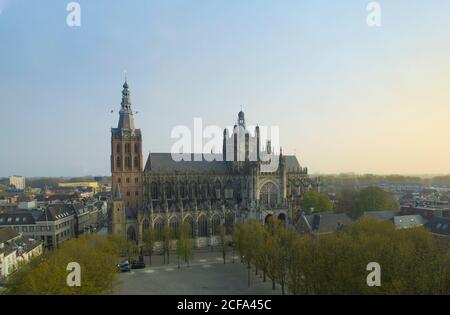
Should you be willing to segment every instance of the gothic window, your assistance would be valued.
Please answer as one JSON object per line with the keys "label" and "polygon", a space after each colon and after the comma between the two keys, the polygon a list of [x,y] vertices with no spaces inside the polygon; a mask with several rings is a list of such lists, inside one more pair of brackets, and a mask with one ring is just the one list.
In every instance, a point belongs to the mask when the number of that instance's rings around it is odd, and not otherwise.
{"label": "gothic window", "polygon": [[125,145],[125,152],[126,154],[130,154],[130,145],[131,144],[127,143]]}
{"label": "gothic window", "polygon": [[172,199],[173,195],[173,187],[172,183],[168,182],[167,181],[165,185],[166,191],[166,195],[167,199]]}
{"label": "gothic window", "polygon": [[212,219],[212,235],[214,235],[215,236],[220,234],[220,217],[218,215],[214,215]]}
{"label": "gothic window", "polygon": [[154,227],[156,236],[156,240],[159,241],[163,241],[164,223],[162,219],[158,219],[155,223]]}
{"label": "gothic window", "polygon": [[198,218],[198,229],[199,237],[207,237],[208,235],[208,228],[207,219],[205,215],[203,215]]}
{"label": "gothic window", "polygon": [[273,183],[269,182],[265,184],[264,184],[260,191],[260,201],[262,205],[270,207],[275,207],[277,203],[278,196],[278,192],[277,188]]}
{"label": "gothic window", "polygon": [[119,155],[121,152],[121,145],[119,142],[116,146],[116,151]]}
{"label": "gothic window", "polygon": [[225,222],[226,234],[230,235],[231,234],[232,234],[234,226],[234,214],[231,212],[230,212],[225,215]]}
{"label": "gothic window", "polygon": [[195,237],[194,232],[194,222],[192,217],[190,216],[188,216],[184,221],[184,223],[189,225],[191,230],[191,238],[194,238]]}
{"label": "gothic window", "polygon": [[139,181],[138,177],[135,178],[135,183],[138,183]]}
{"label": "gothic window", "polygon": [[140,144],[136,143],[134,145],[134,153],[137,154],[139,153],[139,145]]}
{"label": "gothic window", "polygon": [[129,183],[130,182],[130,178],[126,178],[126,183]]}
{"label": "gothic window", "polygon": [[172,234],[172,237],[176,239],[178,237],[179,229],[179,223],[177,218],[175,217],[174,217],[170,220],[169,227],[170,225],[170,230]]}
{"label": "gothic window", "polygon": [[234,197],[234,192],[232,183],[229,179],[226,185],[225,192],[225,198],[228,199],[233,199]]}
{"label": "gothic window", "polygon": [[156,182],[152,182],[150,188],[151,186],[150,190],[152,200],[153,199],[159,199],[159,195],[158,184]]}
{"label": "gothic window", "polygon": [[215,191],[215,195],[216,199],[220,199],[221,197],[221,184],[219,180],[216,180],[214,189]]}
{"label": "gothic window", "polygon": [[192,185],[193,192],[193,196],[196,198],[198,197],[197,194],[197,189],[198,191],[197,187],[197,183],[195,181]]}
{"label": "gothic window", "polygon": [[139,159],[136,155],[134,158],[134,167],[135,169],[139,169]]}
{"label": "gothic window", "polygon": [[131,170],[131,158],[128,156],[126,156],[125,159],[125,167],[127,170]]}
{"label": "gothic window", "polygon": [[116,165],[117,169],[120,169],[121,167],[121,159],[119,155],[116,159]]}
{"label": "gothic window", "polygon": [[180,183],[179,186],[180,184],[180,192],[181,198],[186,198],[186,188],[184,183]]}

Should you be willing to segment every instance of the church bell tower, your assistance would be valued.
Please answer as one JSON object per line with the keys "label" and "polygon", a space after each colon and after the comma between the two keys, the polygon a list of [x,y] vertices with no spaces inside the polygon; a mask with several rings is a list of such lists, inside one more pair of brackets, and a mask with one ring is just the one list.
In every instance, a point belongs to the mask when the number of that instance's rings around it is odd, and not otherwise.
{"label": "church bell tower", "polygon": [[119,114],[119,120],[117,128],[111,128],[111,161],[112,183],[112,195],[116,196],[120,195],[123,202],[124,207],[136,215],[143,205],[143,187],[142,182],[143,178],[142,141],[141,130],[135,128],[134,121],[134,114],[131,107],[131,101],[129,87],[127,79],[123,85],[121,108]]}

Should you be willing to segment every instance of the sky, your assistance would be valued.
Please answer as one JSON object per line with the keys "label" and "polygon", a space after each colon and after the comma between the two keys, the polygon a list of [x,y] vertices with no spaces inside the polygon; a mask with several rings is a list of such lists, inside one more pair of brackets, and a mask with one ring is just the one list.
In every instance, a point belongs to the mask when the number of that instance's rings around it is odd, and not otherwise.
{"label": "sky", "polygon": [[137,0],[130,1],[79,0],[81,11],[81,27],[69,27],[66,22],[68,0],[0,0],[0,177],[15,174],[30,176],[110,175],[110,128],[117,125],[125,70],[129,81],[133,109],[139,112],[135,117],[136,126],[142,129],[144,156],[151,152],[169,152],[174,142],[170,131],[179,124],[193,127],[194,117],[202,117],[204,125],[228,126],[234,124],[242,104],[248,123],[280,127],[280,145],[285,154],[296,154],[302,166],[308,166],[310,173],[438,174],[450,172],[450,1],[390,0],[378,1],[381,7],[381,27],[367,26],[367,0],[330,1],[324,0]]}

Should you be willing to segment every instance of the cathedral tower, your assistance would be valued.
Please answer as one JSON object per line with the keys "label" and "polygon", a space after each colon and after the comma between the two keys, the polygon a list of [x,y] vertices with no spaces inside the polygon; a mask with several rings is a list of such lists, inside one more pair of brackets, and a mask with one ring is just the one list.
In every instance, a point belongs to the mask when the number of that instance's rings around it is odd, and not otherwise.
{"label": "cathedral tower", "polygon": [[118,127],[111,130],[111,164],[113,196],[120,195],[123,202],[124,207],[129,210],[135,216],[142,207],[143,203],[142,181],[143,179],[142,142],[142,138],[140,129],[135,129],[134,120],[134,114],[131,108],[130,90],[126,79],[123,85],[121,108],[119,114],[119,118]]}

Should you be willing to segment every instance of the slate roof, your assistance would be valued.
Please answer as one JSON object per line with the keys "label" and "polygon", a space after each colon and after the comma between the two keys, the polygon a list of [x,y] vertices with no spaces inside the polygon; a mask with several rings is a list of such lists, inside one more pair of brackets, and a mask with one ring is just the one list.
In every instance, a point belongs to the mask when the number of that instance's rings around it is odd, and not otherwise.
{"label": "slate roof", "polygon": [[[171,153],[150,153],[145,166],[145,172],[160,173],[169,173],[173,172],[186,173],[221,173],[225,174],[229,171],[227,163],[225,161],[221,161],[222,157],[222,154],[190,154],[192,160],[188,161],[183,160],[181,161],[175,161],[172,157]],[[296,156],[290,155],[285,156],[285,163],[287,171],[300,170],[300,165]],[[278,155],[274,157],[278,159]]]}
{"label": "slate roof", "polygon": [[428,228],[432,233],[441,235],[450,236],[450,218],[444,217],[435,217],[425,224],[426,228]]}
{"label": "slate roof", "polygon": [[367,211],[362,215],[368,217],[383,220],[392,220],[394,217],[399,215],[401,213],[398,211]]}
{"label": "slate roof", "polygon": [[18,210],[20,211],[12,211],[4,213],[0,213],[0,226],[5,226],[24,225],[28,225],[35,224],[35,220],[36,221],[31,212],[22,210]]}
{"label": "slate roof", "polygon": [[[173,160],[171,153],[150,153],[145,168],[145,172],[160,173],[168,173],[172,172],[189,173],[208,173],[212,172],[219,173],[228,173],[228,168],[226,162],[215,160],[210,161],[205,159],[205,156],[212,159],[216,157],[221,159],[221,155],[211,155],[211,154],[202,156],[198,154],[191,154],[191,161],[180,161],[178,162]],[[196,161],[195,158],[202,159],[201,161]]]}
{"label": "slate roof", "polygon": [[396,216],[392,219],[394,223],[397,228],[409,228],[421,226],[425,225],[427,221],[420,215],[405,215],[401,216]]}
{"label": "slate roof", "polygon": [[296,156],[294,155],[285,155],[284,158],[285,158],[285,162],[286,170],[289,171],[296,171],[300,169],[300,165]]}
{"label": "slate roof", "polygon": [[14,230],[15,229],[9,228],[0,228],[0,243],[2,243],[7,242],[20,236],[21,235]]}
{"label": "slate roof", "polygon": [[297,229],[304,233],[307,232],[311,232],[319,234],[328,233],[332,233],[337,231],[341,228],[350,225],[353,221],[349,216],[343,213],[317,213],[315,214],[303,216],[300,221],[301,223],[297,225]]}
{"label": "slate roof", "polygon": [[56,221],[67,217],[74,214],[74,210],[71,207],[71,205],[61,204],[59,205],[52,205],[48,206],[48,208],[43,211],[41,215],[36,221]]}

